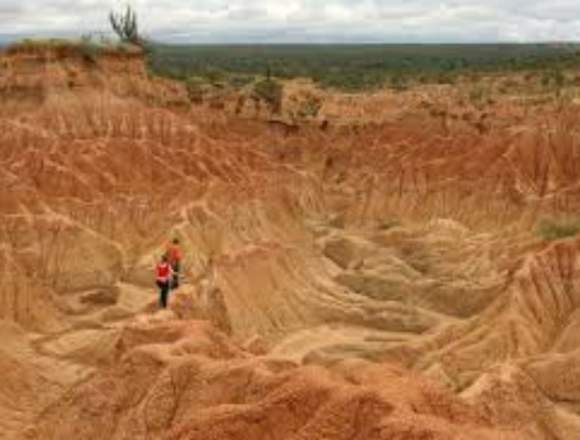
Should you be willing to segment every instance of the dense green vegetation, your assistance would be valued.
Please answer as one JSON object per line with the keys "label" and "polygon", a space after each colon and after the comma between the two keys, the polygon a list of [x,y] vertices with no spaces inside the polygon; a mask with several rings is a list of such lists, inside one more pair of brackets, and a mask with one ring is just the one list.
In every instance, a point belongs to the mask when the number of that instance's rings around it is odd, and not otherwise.
{"label": "dense green vegetation", "polygon": [[473,72],[482,72],[559,69],[580,66],[579,46],[570,44],[564,45],[532,44],[502,44],[460,45],[443,45],[254,45],[224,46],[215,45],[197,46],[157,45],[153,47],[150,62],[152,70],[157,74],[178,79],[186,79],[191,77],[208,78],[213,82],[217,76],[225,80],[246,84],[251,77],[264,75],[269,71],[274,77],[285,78],[305,77],[311,78],[325,87],[333,87],[348,90],[358,90],[390,85],[397,89],[404,89],[410,81],[428,83],[452,83],[457,75]]}

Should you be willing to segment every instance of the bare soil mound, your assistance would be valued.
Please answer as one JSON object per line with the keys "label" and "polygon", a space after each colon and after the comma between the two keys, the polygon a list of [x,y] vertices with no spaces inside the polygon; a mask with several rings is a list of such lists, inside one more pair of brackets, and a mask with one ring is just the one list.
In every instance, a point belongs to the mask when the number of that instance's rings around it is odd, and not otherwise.
{"label": "bare soil mound", "polygon": [[69,393],[42,416],[40,423],[27,431],[24,438],[33,439],[87,438],[232,439],[240,438],[263,439],[317,439],[321,438],[350,439],[494,438],[516,439],[525,437],[525,430],[517,432],[506,423],[503,428],[493,427],[489,417],[475,406],[468,405],[441,388],[399,368],[387,365],[374,365],[359,361],[343,362],[330,369],[315,367],[299,367],[291,363],[268,358],[257,358],[228,343],[226,336],[199,322],[166,321],[161,323],[141,323],[128,326],[120,340],[120,359],[114,368],[104,371]]}

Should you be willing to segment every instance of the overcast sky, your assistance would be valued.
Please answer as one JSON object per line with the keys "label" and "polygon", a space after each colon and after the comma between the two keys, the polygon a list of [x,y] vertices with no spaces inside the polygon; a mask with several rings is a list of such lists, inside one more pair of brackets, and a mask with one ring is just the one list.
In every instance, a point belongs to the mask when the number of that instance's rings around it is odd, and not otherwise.
{"label": "overcast sky", "polygon": [[[580,40],[580,0],[322,0],[134,0],[130,2],[140,14],[142,29],[147,36],[170,42],[215,43],[337,42],[341,43],[374,42],[516,42]],[[0,39],[8,39],[25,36],[76,35],[107,30],[107,11],[127,3],[117,0],[0,0]]]}

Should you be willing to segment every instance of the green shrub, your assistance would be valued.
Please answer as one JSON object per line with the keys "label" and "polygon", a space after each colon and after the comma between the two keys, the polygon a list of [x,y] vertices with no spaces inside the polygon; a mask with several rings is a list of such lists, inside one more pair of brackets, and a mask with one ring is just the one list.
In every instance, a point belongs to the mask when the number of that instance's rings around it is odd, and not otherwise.
{"label": "green shrub", "polygon": [[237,75],[233,75],[229,76],[228,81],[229,85],[236,89],[240,89],[245,87],[254,82],[256,80],[255,79],[253,75],[243,75],[239,74]]}
{"label": "green shrub", "polygon": [[323,75],[315,76],[313,79],[323,87],[335,89],[348,92],[360,92],[376,90],[382,88],[385,84],[385,73],[369,72],[354,72],[347,71],[343,72],[330,73]]}
{"label": "green shrub", "polygon": [[213,68],[208,68],[203,75],[212,86],[217,87],[223,88],[227,80],[227,76],[225,72],[219,69]]}
{"label": "green shrub", "polygon": [[456,78],[453,74],[446,72],[440,72],[436,77],[435,81],[437,84],[444,85],[451,85],[455,84],[456,80]]}
{"label": "green shrub", "polygon": [[270,79],[265,79],[258,82],[254,85],[254,93],[257,98],[267,103],[271,109],[275,113],[279,113],[282,108],[283,90],[283,86],[278,82],[274,80]]}
{"label": "green shrub", "polygon": [[185,82],[187,93],[189,98],[191,102],[198,103],[202,103],[204,98],[205,90],[205,83],[203,79],[198,77],[189,77]]}
{"label": "green shrub", "polygon": [[559,94],[561,90],[566,84],[566,77],[561,70],[556,69],[544,73],[541,82],[543,87],[555,90]]}
{"label": "green shrub", "polygon": [[572,237],[580,233],[580,218],[576,217],[563,217],[556,219],[545,219],[540,221],[536,228],[536,232],[542,239],[551,241]]}
{"label": "green shrub", "polygon": [[401,226],[401,222],[399,220],[395,219],[390,219],[392,220],[386,220],[383,222],[379,224],[379,229],[383,231],[386,231]]}
{"label": "green shrub", "polygon": [[80,40],[79,48],[83,57],[86,62],[90,64],[96,64],[100,49],[99,45],[95,44],[95,43],[90,35],[83,35]]}
{"label": "green shrub", "polygon": [[390,84],[391,88],[397,91],[404,91],[408,89],[409,87],[407,78],[401,74],[395,74],[391,79]]}
{"label": "green shrub", "polygon": [[469,100],[473,106],[478,108],[482,107],[486,104],[488,104],[490,100],[491,90],[487,87],[483,85],[476,85],[470,89],[469,94]]}
{"label": "green shrub", "polygon": [[318,115],[322,106],[322,102],[320,98],[316,96],[312,95],[308,95],[300,105],[297,114],[299,118],[305,119],[312,118],[316,118]]}

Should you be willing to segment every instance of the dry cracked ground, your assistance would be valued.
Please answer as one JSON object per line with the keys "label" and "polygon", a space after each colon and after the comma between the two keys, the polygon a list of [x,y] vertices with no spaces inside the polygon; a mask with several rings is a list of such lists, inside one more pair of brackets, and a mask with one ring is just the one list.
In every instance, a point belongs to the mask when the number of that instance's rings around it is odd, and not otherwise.
{"label": "dry cracked ground", "polygon": [[[580,208],[580,109],[574,102],[533,104],[517,99],[498,99],[484,109],[472,105],[452,86],[354,96],[319,90],[323,103],[319,119],[294,125],[236,97],[216,103],[191,105],[180,84],[149,77],[139,54],[105,53],[95,63],[73,48],[18,47],[2,54],[0,63],[0,439],[351,440],[392,439],[580,439],[580,238],[572,232],[548,241],[540,229],[559,228]],[[167,239],[179,236],[186,254],[185,284],[171,297],[171,310],[159,311],[151,270]],[[298,99],[304,85],[288,85],[285,107]]]}

